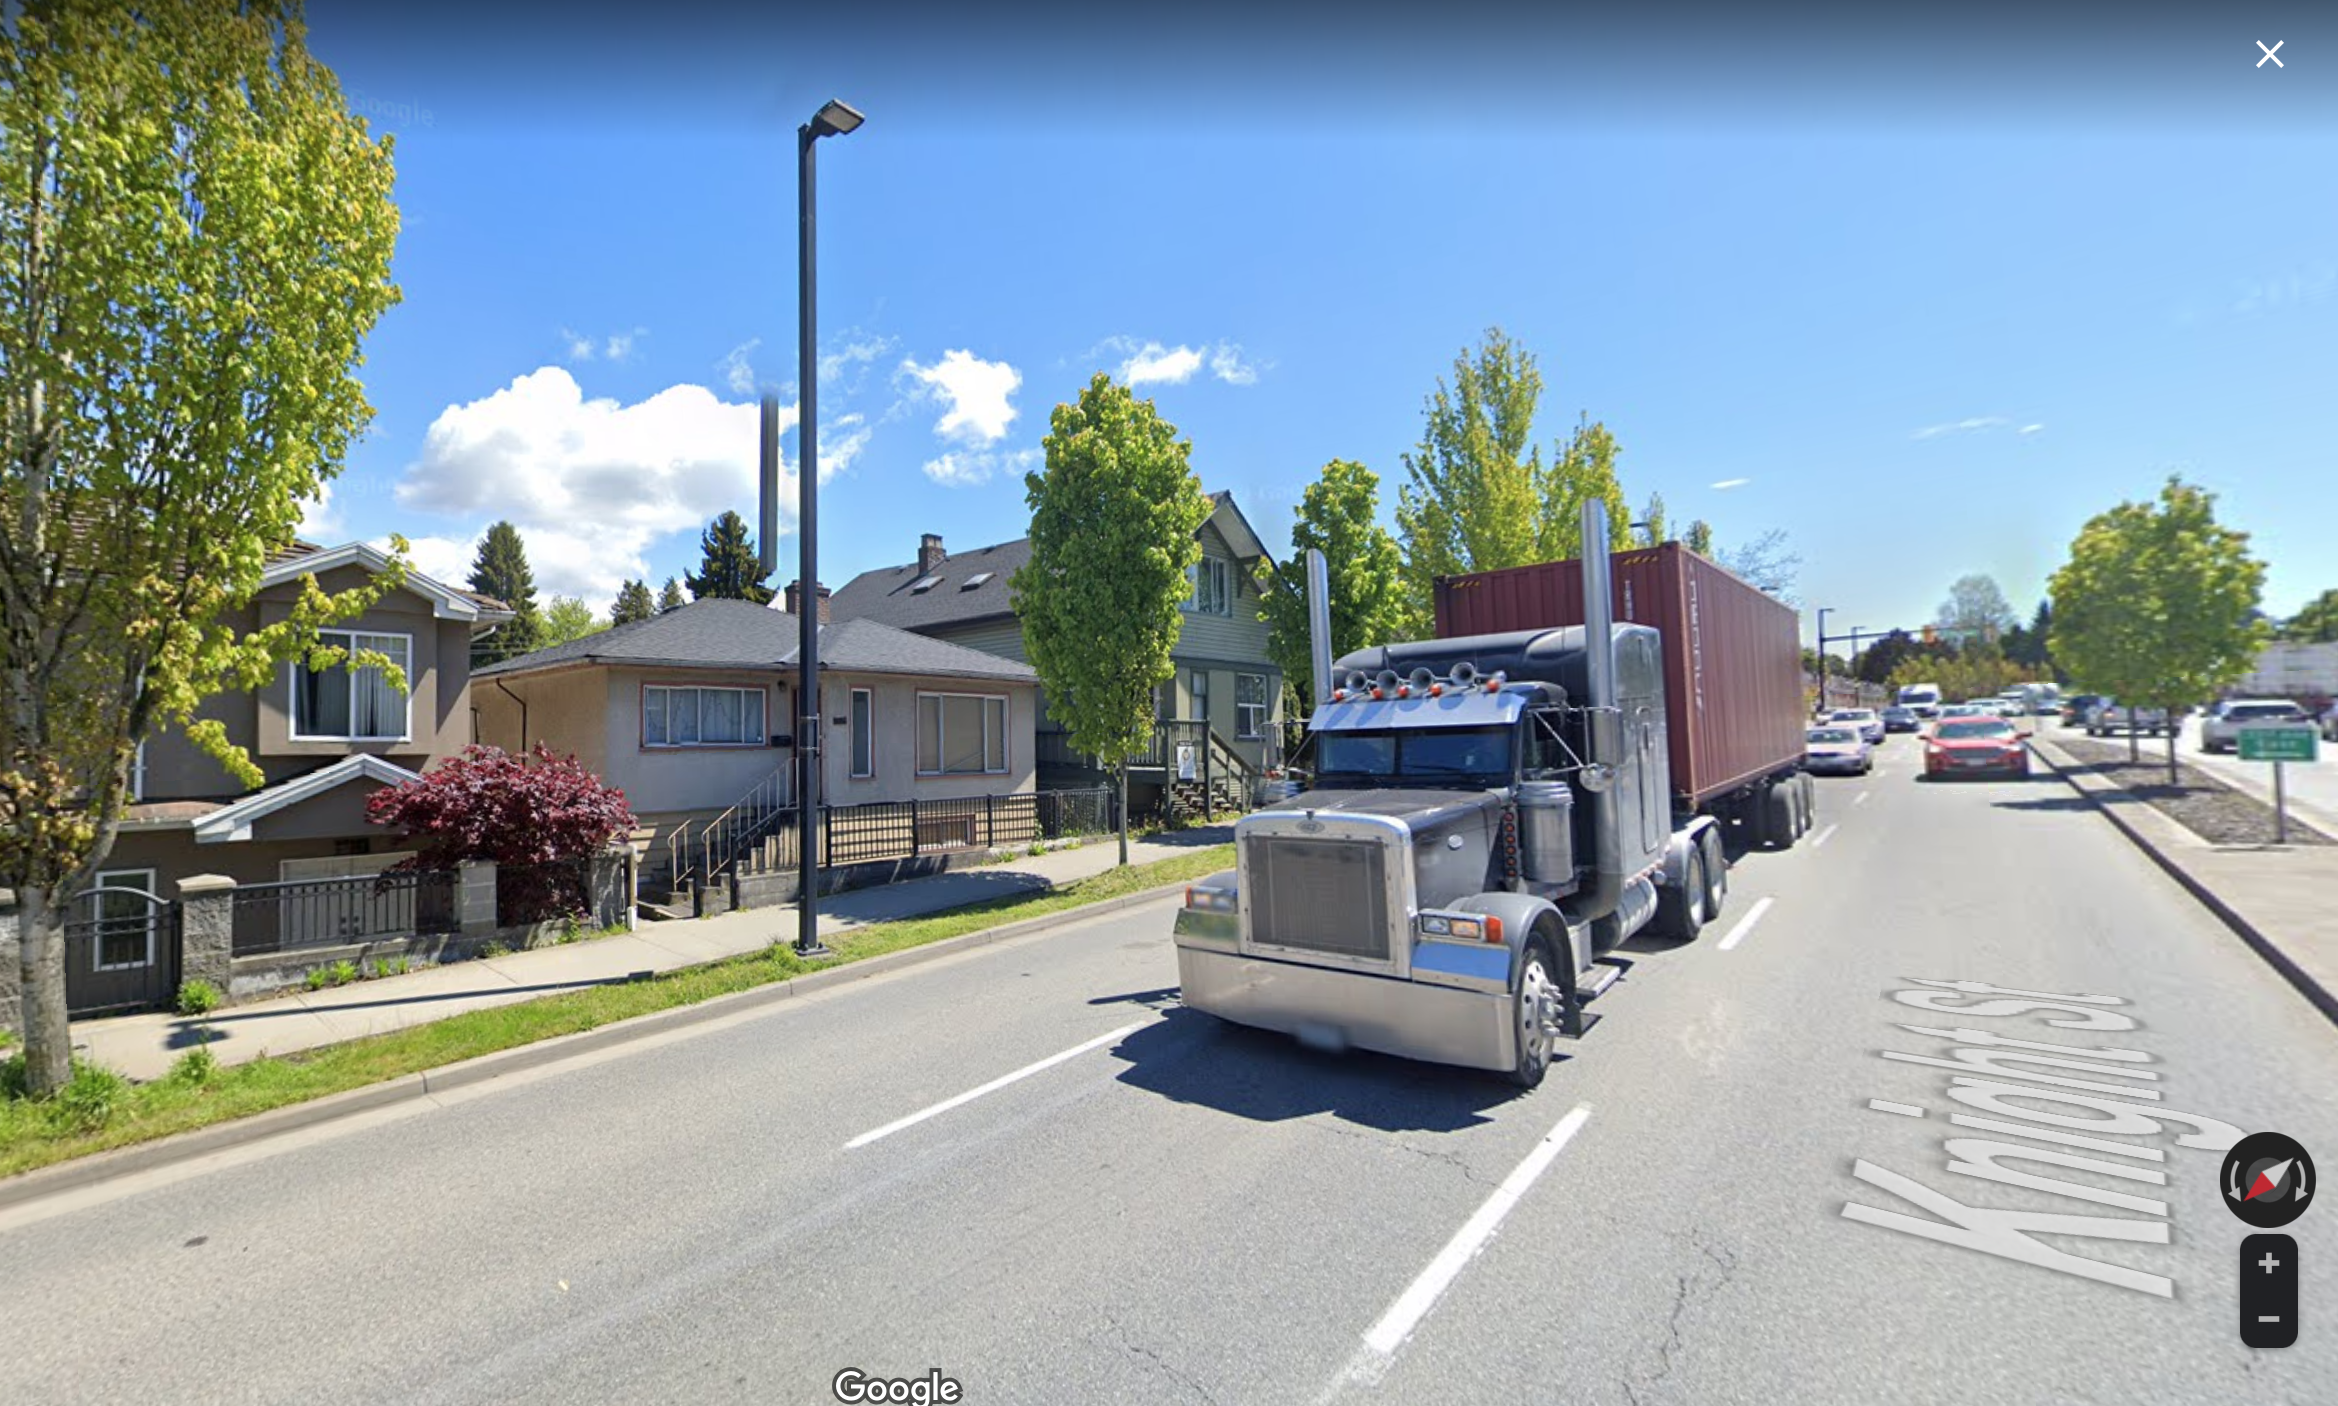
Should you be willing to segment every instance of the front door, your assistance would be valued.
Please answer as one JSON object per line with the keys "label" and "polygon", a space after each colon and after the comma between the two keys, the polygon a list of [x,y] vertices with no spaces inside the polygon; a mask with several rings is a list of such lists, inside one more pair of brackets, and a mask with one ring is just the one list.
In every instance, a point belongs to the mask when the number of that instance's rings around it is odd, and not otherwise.
{"label": "front door", "polygon": [[177,985],[180,906],[154,894],[155,875],[146,869],[102,872],[93,887],[74,897],[64,925],[67,1015],[77,1018],[120,1013],[170,1004]]}

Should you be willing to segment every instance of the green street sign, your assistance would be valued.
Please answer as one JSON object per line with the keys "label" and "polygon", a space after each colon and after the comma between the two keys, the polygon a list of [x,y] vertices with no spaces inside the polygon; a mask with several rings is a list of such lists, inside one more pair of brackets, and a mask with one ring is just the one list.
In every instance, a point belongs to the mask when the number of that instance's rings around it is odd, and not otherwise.
{"label": "green street sign", "polygon": [[2278,724],[2243,725],[2236,729],[2239,759],[2246,760],[2285,762],[2313,762],[2317,759],[2319,735],[2311,725]]}

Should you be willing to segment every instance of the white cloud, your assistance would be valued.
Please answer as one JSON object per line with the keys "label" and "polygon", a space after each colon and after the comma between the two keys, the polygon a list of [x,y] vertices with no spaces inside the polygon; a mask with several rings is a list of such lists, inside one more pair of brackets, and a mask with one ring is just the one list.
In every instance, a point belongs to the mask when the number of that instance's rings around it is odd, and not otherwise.
{"label": "white cloud", "polygon": [[614,362],[621,362],[628,359],[637,340],[648,333],[646,328],[636,327],[628,332],[613,334],[603,340],[563,327],[560,334],[566,346],[565,359],[571,363],[589,362],[598,356]]}
{"label": "white cloud", "polygon": [[1124,361],[1120,368],[1120,378],[1131,387],[1157,383],[1182,385],[1203,365],[1204,353],[1187,345],[1167,349],[1157,342],[1149,342]]}
{"label": "white cloud", "polygon": [[1712,483],[1710,487],[1716,490],[1729,490],[1749,484],[1753,480],[1741,477],[1722,480]]}
{"label": "white cloud", "polygon": [[716,369],[724,375],[725,383],[734,394],[753,397],[758,387],[756,375],[747,357],[760,345],[760,338],[753,338],[732,349],[716,365]]}
{"label": "white cloud", "polygon": [[1212,375],[1229,384],[1246,386],[1257,383],[1259,372],[1257,367],[1242,360],[1239,345],[1221,342],[1209,358]]}
{"label": "white cloud", "polygon": [[[587,398],[565,368],[545,367],[482,399],[448,408],[431,424],[421,453],[395,489],[400,506],[480,524],[507,517],[522,531],[540,595],[569,594],[594,602],[611,598],[623,580],[647,574],[646,550],[656,539],[699,528],[726,508],[756,520],[757,405],[727,402],[705,386],[676,385],[634,404]],[[823,481],[845,467],[867,442],[868,428],[859,416],[842,416],[821,455]],[[449,536],[415,538],[416,563],[435,576],[433,564],[467,575],[472,545]],[[792,529],[795,467],[782,458],[782,524]],[[782,407],[782,430],[795,425],[797,409]]]}
{"label": "white cloud", "polygon": [[1262,367],[1244,358],[1239,344],[1223,341],[1212,344],[1169,346],[1155,340],[1140,341],[1128,336],[1111,336],[1090,349],[1083,359],[1091,361],[1107,353],[1122,357],[1116,375],[1131,388],[1151,384],[1185,384],[1205,368],[1221,382],[1242,387],[1257,383]]}
{"label": "white cloud", "polygon": [[[408,558],[415,570],[444,584],[462,588],[468,579],[482,532],[465,541],[438,536],[409,538]],[[532,570],[541,549],[531,538],[529,555]],[[370,545],[385,552],[390,549],[388,538],[375,538]]]}
{"label": "white cloud", "polygon": [[296,531],[300,538],[323,545],[335,545],[334,540],[343,528],[342,515],[331,507],[332,484],[320,483],[317,498],[302,501],[302,515]]}
{"label": "white cloud", "polygon": [[2031,436],[2043,431],[2045,425],[2033,423],[2021,427],[2018,432],[2023,437]]}
{"label": "white cloud", "polygon": [[866,365],[887,354],[895,344],[893,339],[880,336],[856,336],[848,338],[844,346],[819,357],[820,378],[823,388],[839,380],[847,370],[856,365]]}
{"label": "white cloud", "polygon": [[596,343],[590,336],[582,336],[567,328],[562,328],[561,336],[566,345],[566,359],[572,363],[592,360],[596,352]]}
{"label": "white cloud", "polygon": [[951,350],[936,364],[921,367],[913,360],[903,360],[900,371],[920,384],[926,393],[940,394],[949,407],[933,429],[938,437],[975,449],[990,445],[1004,437],[1018,412],[1009,399],[1022,383],[1021,373],[1005,361],[985,361],[964,350]]}
{"label": "white cloud", "polygon": [[626,333],[614,334],[607,339],[604,345],[604,354],[607,360],[621,362],[627,360],[637,339],[646,334],[647,329],[637,327]]}
{"label": "white cloud", "polygon": [[1926,440],[1950,434],[1981,431],[2011,426],[2011,422],[2000,416],[1987,416],[1964,419],[1956,422],[1939,424],[1922,428],[1913,433],[1912,438],[1918,440]]}
{"label": "white cloud", "polygon": [[951,452],[929,461],[922,467],[925,474],[936,484],[947,487],[969,487],[983,484],[999,473],[1019,474],[1033,467],[1040,461],[1041,455],[1038,449],[1026,449],[1003,454],[986,452]]}

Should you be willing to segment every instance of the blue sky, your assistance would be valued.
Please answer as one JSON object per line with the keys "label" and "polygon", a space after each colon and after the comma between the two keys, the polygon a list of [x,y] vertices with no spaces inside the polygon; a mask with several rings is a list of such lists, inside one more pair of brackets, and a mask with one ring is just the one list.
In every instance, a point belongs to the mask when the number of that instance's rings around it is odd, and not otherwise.
{"label": "blue sky", "polygon": [[[1037,11],[1012,23],[952,10],[861,11],[808,32],[745,8],[618,30],[621,13],[313,7],[313,43],[368,121],[397,137],[401,305],[375,331],[365,375],[379,418],[314,526],[337,539],[404,532],[426,570],[461,577],[478,532],[499,516],[521,525],[540,586],[603,608],[627,575],[659,581],[696,563],[696,528],[727,505],[753,518],[754,392],[796,397],[793,127],[831,95],[869,114],[860,133],[821,144],[822,579],[907,560],[926,530],[958,549],[1022,535],[1023,485],[1052,409],[1099,370],[1133,380],[1186,435],[1206,486],[1231,489],[1271,547],[1283,547],[1299,491],[1334,456],[1374,467],[1390,512],[1427,395],[1463,347],[1496,323],[1541,358],[1546,447],[1585,412],[1616,432],[1627,494],[1662,492],[1674,521],[1708,518],[1724,547],[1781,527],[1803,560],[1798,593],[1840,628],[1921,623],[1962,573],[1992,573],[2025,615],[2085,518],[2178,472],[2210,486],[2271,567],[2266,606],[2279,615],[2337,583],[2338,111],[2328,79],[2338,25],[2324,19],[2157,21],[2110,36],[1964,11],[1955,26],[1881,28],[1837,10],[1751,23],[1693,9],[1630,28],[1453,7],[1435,32],[1371,11],[1331,36],[1203,7],[1162,28]],[[2258,39],[2284,38],[2280,66],[2255,67]]]}

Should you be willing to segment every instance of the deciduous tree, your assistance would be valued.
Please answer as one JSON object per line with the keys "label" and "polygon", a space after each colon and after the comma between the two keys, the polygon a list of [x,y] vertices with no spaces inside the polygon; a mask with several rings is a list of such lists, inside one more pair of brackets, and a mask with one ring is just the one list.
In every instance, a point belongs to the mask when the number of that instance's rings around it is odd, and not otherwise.
{"label": "deciduous tree", "polygon": [[472,663],[475,668],[528,653],[544,645],[542,616],[535,599],[534,584],[523,541],[515,525],[504,519],[491,525],[480,542],[468,580],[470,589],[500,601],[513,609],[516,618],[472,642]]}
{"label": "deciduous tree", "polygon": [[590,607],[575,597],[555,596],[543,613],[539,647],[548,647],[573,641],[608,628],[608,624],[595,616]]}
{"label": "deciduous tree", "polygon": [[1117,769],[1121,796],[1120,861],[1128,863],[1127,759],[1152,737],[1155,688],[1172,676],[1170,654],[1182,627],[1180,605],[1191,593],[1187,572],[1202,555],[1197,535],[1213,506],[1189,468],[1190,444],[1147,402],[1100,372],[1071,403],[1056,406],[1043,444],[1045,472],[1025,475],[1027,501],[1032,511],[1030,559],[1009,582],[1029,658],[1047,691],[1049,714],[1064,724],[1075,747]]}
{"label": "deciduous tree", "polygon": [[[2248,553],[2248,535],[2216,521],[2213,494],[2171,475],[2154,503],[2124,502],[2088,521],[2072,545],[2069,560],[2051,577],[2051,651],[2080,687],[2129,703],[2167,707],[2170,720],[2236,682],[2253,667],[2270,633],[2264,620],[2254,617],[2267,568]],[[2170,785],[2177,780],[2174,730],[2167,741]],[[2132,721],[2129,735],[2131,760],[2137,753]]]}
{"label": "deciduous tree", "polygon": [[2281,625],[2279,637],[2286,641],[2301,643],[2321,643],[2338,641],[2338,588],[2323,592]]}
{"label": "deciduous tree", "polygon": [[1290,554],[1283,563],[1261,568],[1261,618],[1269,627],[1269,652],[1301,699],[1315,699],[1306,595],[1306,560],[1308,549],[1321,549],[1326,559],[1332,657],[1352,649],[1398,638],[1406,623],[1400,555],[1393,537],[1378,524],[1378,477],[1359,462],[1336,460],[1326,464],[1316,482],[1306,487],[1292,533]]}
{"label": "deciduous tree", "polygon": [[756,545],[742,517],[736,511],[726,510],[701,534],[702,561],[698,572],[684,576],[693,599],[733,599],[768,605],[776,593],[762,582],[768,573],[762,569]]}
{"label": "deciduous tree", "polygon": [[165,722],[252,787],[264,778],[218,720],[195,713],[207,694],[265,686],[290,657],[381,667],[401,689],[404,675],[378,654],[314,651],[318,626],[353,615],[398,583],[402,566],[334,598],[304,577],[287,618],[247,629],[241,613],[371,414],[356,374],[362,338],[399,296],[389,274],[397,228],[390,143],[371,140],[328,71],[307,52],[299,5],[283,0],[173,0],[137,6],[30,0],[11,8],[0,53],[0,585],[0,882],[18,895],[26,1086],[51,1093],[70,1075],[61,922],[113,848],[135,744]]}
{"label": "deciduous tree", "polygon": [[1979,639],[1993,642],[2016,624],[2016,618],[2002,590],[1990,575],[1977,573],[1964,576],[1952,584],[1948,596],[1936,611],[1935,626],[1942,631],[1952,633],[1961,640]]}
{"label": "deciduous tree", "polygon": [[400,869],[448,869],[468,860],[496,863],[499,916],[509,922],[531,922],[584,910],[586,895],[574,872],[546,868],[592,857],[636,823],[622,790],[606,784],[573,756],[556,755],[539,742],[532,753],[518,756],[479,743],[431,768],[418,779],[374,792],[365,803],[368,822],[400,830],[399,843],[417,846],[415,856],[395,866]]}

